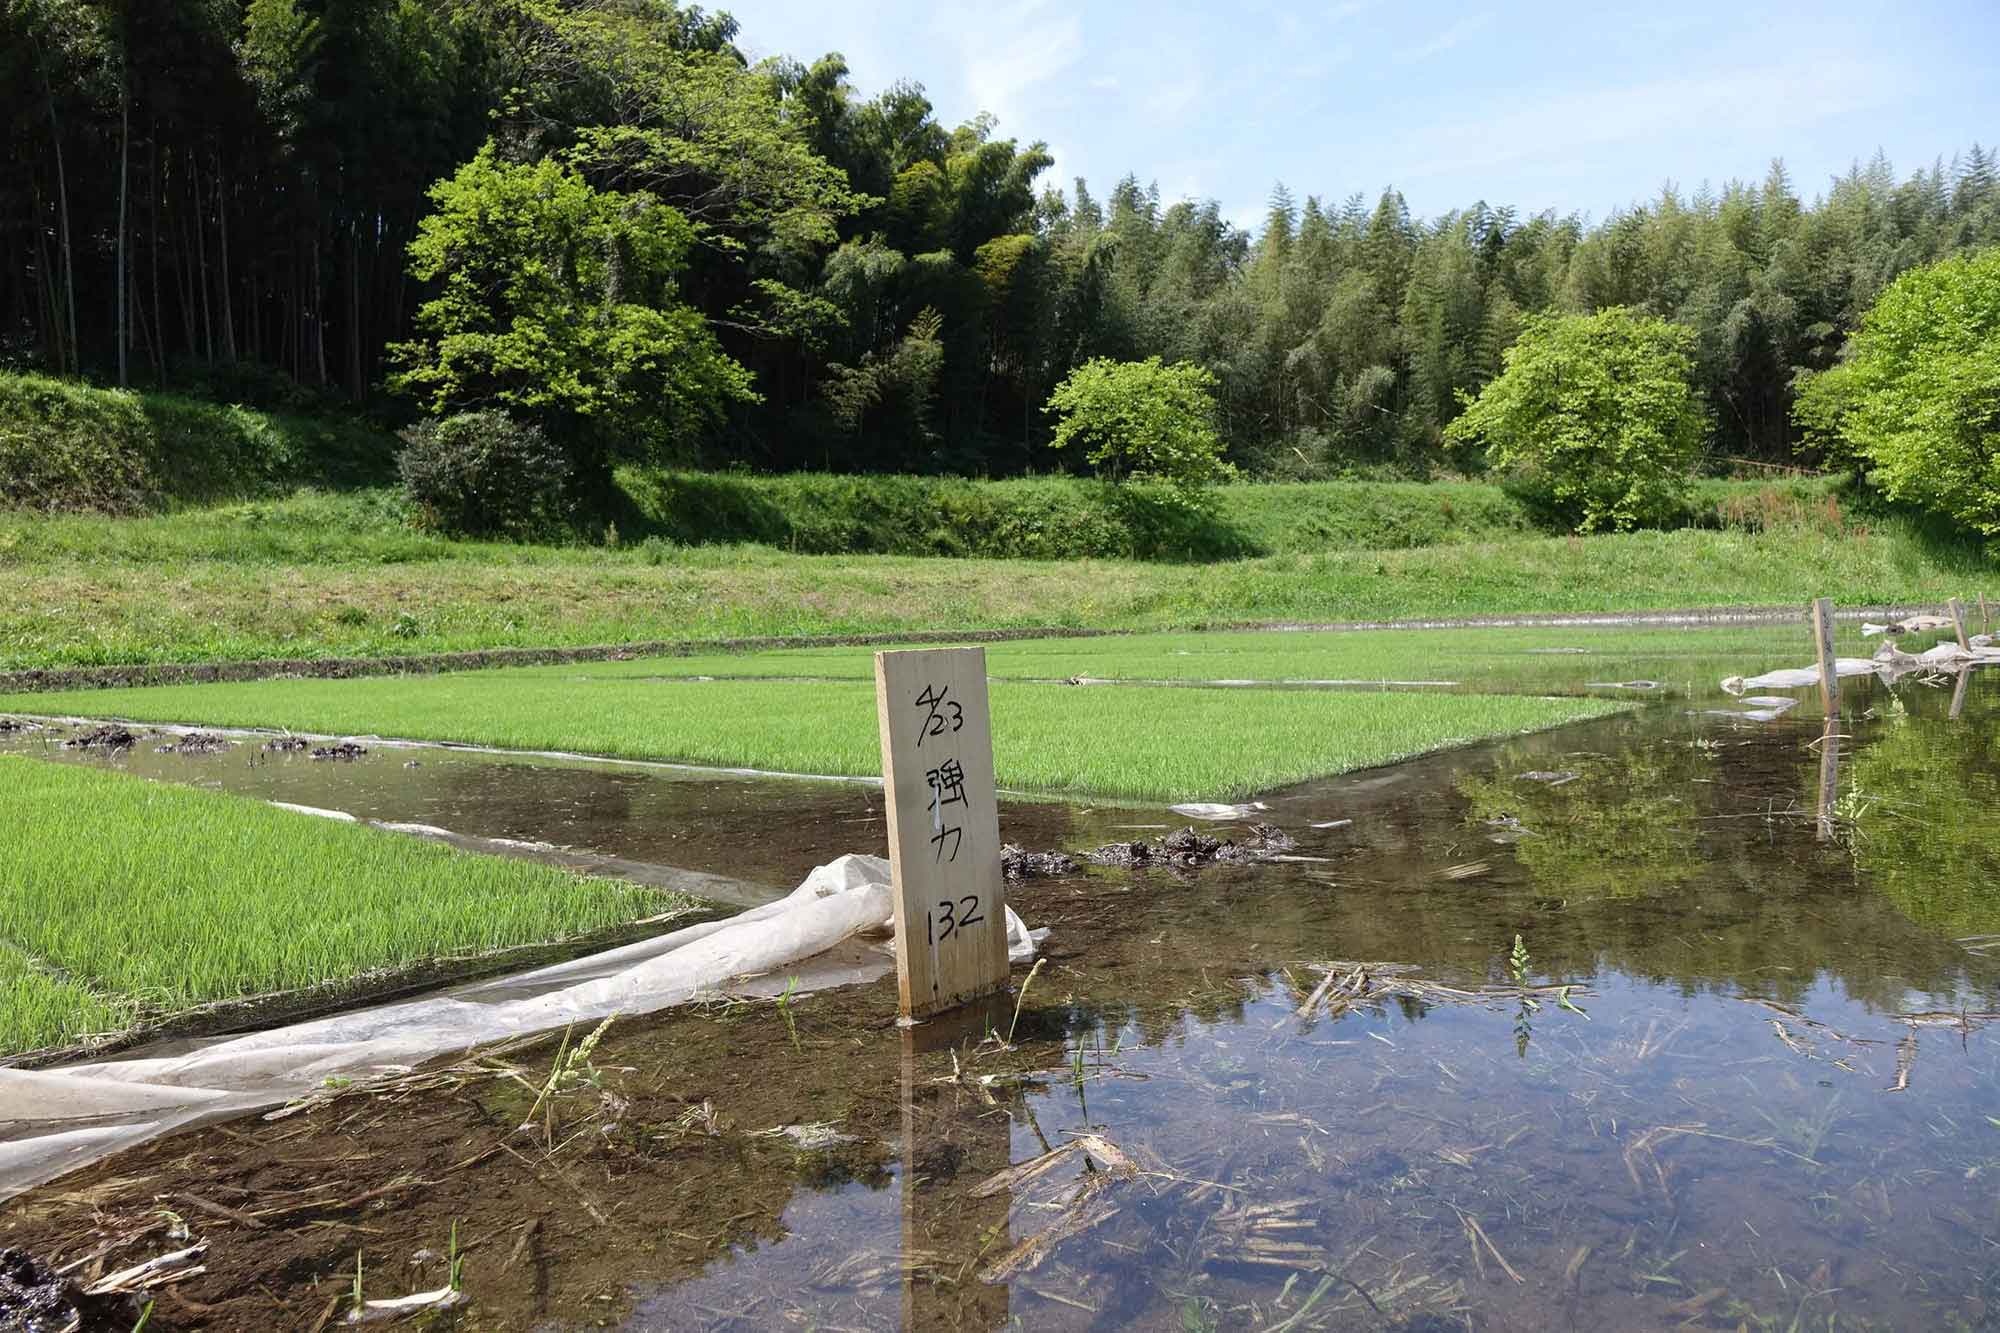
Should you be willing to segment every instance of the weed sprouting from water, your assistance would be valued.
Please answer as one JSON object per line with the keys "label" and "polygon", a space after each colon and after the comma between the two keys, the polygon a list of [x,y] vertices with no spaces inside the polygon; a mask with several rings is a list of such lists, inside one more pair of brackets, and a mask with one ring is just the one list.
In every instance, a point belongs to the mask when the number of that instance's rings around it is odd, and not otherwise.
{"label": "weed sprouting from water", "polygon": [[1021,1012],[1029,989],[1033,981],[1042,968],[1046,960],[1039,957],[1023,982],[1017,996],[1017,1000],[1005,1043],[1010,1048],[1013,1044]]}
{"label": "weed sprouting from water", "polygon": [[589,1059],[620,1012],[614,1011],[572,1050],[569,1044],[574,1027],[566,1028],[548,1078],[538,1091],[536,1098],[520,1127],[521,1131],[532,1131],[545,1106],[549,1106],[549,1114],[543,1125],[545,1146],[554,1151],[554,1100],[581,1087],[601,1088],[602,1076]]}
{"label": "weed sprouting from water", "polygon": [[801,1053],[801,1047],[793,1011],[794,1000],[799,988],[799,978],[795,975],[788,979],[785,989],[781,992],[776,1001],[779,1013],[787,1028],[791,1044],[795,1053]]}
{"label": "weed sprouting from water", "polygon": [[1522,988],[1514,1021],[1514,1034],[1518,1058],[1525,1059],[1532,1037],[1532,1016],[1539,1011],[1539,1002],[1527,993],[1530,973],[1531,958],[1522,936],[1517,933],[1508,963],[1510,975],[1515,985]]}
{"label": "weed sprouting from water", "polygon": [[1509,960],[1510,975],[1516,984],[1526,986],[1528,977],[1531,958],[1521,935],[1517,933]]}

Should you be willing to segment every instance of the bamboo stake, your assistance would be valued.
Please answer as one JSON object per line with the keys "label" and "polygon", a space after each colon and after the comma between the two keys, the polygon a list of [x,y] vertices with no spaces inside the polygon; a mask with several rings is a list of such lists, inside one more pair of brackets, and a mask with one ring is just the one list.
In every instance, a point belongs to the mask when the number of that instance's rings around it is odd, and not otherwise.
{"label": "bamboo stake", "polygon": [[1948,601],[1948,610],[1953,623],[1953,628],[1960,648],[1970,654],[1971,649],[1964,623],[1964,605],[1960,599],[1954,597]]}

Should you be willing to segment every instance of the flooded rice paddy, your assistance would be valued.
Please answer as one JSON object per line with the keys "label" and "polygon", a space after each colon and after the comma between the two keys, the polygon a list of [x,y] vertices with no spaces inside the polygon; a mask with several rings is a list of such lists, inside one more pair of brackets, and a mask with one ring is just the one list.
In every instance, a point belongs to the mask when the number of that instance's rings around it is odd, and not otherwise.
{"label": "flooded rice paddy", "polygon": [[[148,1328],[312,1328],[345,1317],[357,1271],[370,1300],[441,1288],[458,1252],[466,1304],[430,1320],[470,1328],[1828,1329],[2000,1327],[2000,780],[2000,672],[1965,690],[1848,681],[1831,784],[1817,700],[1781,710],[1691,684],[1623,716],[1284,790],[1253,815],[1297,840],[1286,860],[1181,871],[1096,869],[1013,885],[1011,902],[1050,938],[1026,992],[953,1022],[898,1029],[892,977],[785,1000],[733,1002],[612,1024],[582,1062],[550,1037],[371,1088],[334,1088],[308,1110],[211,1126],[126,1153],[0,1207],[0,1242],[97,1273],[202,1239],[206,1271],[163,1289]],[[882,845],[880,793],[862,784],[750,779],[659,768],[376,746],[350,762],[262,752],[160,753],[152,733],[113,753],[52,748],[46,733],[0,737],[8,746],[482,839],[548,844],[580,859],[708,874],[773,897],[819,861]],[[1156,807],[1023,802],[1002,811],[1008,841],[1074,852],[1167,834],[1188,821]],[[1798,665],[1796,651],[1731,668]]]}

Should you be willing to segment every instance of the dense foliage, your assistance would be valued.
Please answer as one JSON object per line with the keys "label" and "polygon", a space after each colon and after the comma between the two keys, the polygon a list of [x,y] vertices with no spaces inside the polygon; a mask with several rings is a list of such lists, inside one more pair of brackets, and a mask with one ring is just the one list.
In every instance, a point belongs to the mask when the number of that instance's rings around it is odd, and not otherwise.
{"label": "dense foliage", "polygon": [[423,220],[411,249],[413,272],[438,290],[415,314],[419,340],[391,349],[406,367],[391,383],[419,394],[434,412],[499,404],[536,424],[566,449],[585,474],[606,474],[611,457],[652,459],[695,442],[704,429],[718,423],[728,400],[754,396],[746,371],[722,354],[707,321],[680,300],[677,284],[694,233],[684,216],[647,195],[594,190],[579,173],[553,160],[518,167],[499,163],[489,144],[452,178],[431,191],[436,210]]}
{"label": "dense foliage", "polygon": [[1214,429],[1216,377],[1200,366],[1184,363],[1167,367],[1154,357],[1138,362],[1118,362],[1098,357],[1078,367],[1052,393],[1046,410],[1058,417],[1050,444],[1057,449],[1077,447],[1100,473],[1114,481],[1124,477],[1168,483],[1185,500],[1201,487],[1228,479],[1233,469],[1220,458],[1222,445]]}
{"label": "dense foliage", "polygon": [[1693,332],[1623,307],[1613,307],[1588,316],[1527,316],[1519,339],[1503,353],[1503,369],[1446,429],[1447,440],[1484,441],[1490,460],[1581,531],[1659,524],[1680,508],[1709,429],[1706,413],[1691,387]]}
{"label": "dense foliage", "polygon": [[1979,254],[1910,271],[1889,287],[1866,317],[1843,364],[1807,380],[1796,409],[1800,422],[1874,466],[1873,476],[1889,496],[1921,506],[1985,535],[2000,533],[2000,247]]}
{"label": "dense foliage", "polygon": [[575,509],[575,465],[568,453],[550,441],[540,426],[515,420],[497,409],[483,409],[426,422],[410,432],[407,445],[397,459],[406,494],[416,506],[421,526],[454,535],[534,538],[562,535]]}
{"label": "dense foliage", "polygon": [[[702,404],[740,368],[756,397],[724,391],[720,416],[680,404],[646,429],[708,465],[993,474],[1045,467],[1053,421],[1040,411],[1054,387],[1092,358],[1197,364],[1216,379],[1217,431],[1231,461],[1267,475],[1425,474],[1459,464],[1442,436],[1461,400],[1495,377],[1527,314],[1630,307],[1691,329],[1693,375],[1723,455],[1792,461],[1794,377],[1830,368],[1873,299],[1903,271],[2000,239],[1995,156],[1979,146],[1899,180],[1880,157],[1805,193],[1775,164],[1765,180],[1660,196],[1597,222],[1476,202],[1432,219],[1413,218],[1394,189],[1370,201],[1277,193],[1254,236],[1225,221],[1215,201],[1167,201],[1134,176],[1103,192],[1043,179],[1052,159],[1040,144],[999,137],[990,118],[944,126],[914,83],[861,97],[840,57],[750,63],[736,48],[734,20],[661,0],[0,0],[0,134],[11,170],[0,174],[0,365],[138,383],[259,384],[236,369],[267,365],[315,391],[379,399],[391,344],[437,338],[416,322],[450,268],[409,258],[440,181],[452,184],[491,138],[489,185],[520,169],[582,181],[595,199],[652,200],[650,219],[682,218],[669,298],[635,289],[621,304],[659,307],[687,348],[697,314],[721,355],[707,359]],[[584,274],[567,301],[607,295]]]}

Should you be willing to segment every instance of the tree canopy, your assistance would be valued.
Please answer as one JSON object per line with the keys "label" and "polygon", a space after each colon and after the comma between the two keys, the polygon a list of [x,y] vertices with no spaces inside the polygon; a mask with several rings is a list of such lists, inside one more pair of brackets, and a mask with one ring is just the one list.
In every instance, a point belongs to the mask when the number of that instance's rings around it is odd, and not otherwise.
{"label": "tree canopy", "polygon": [[1052,392],[1046,410],[1058,418],[1050,443],[1053,448],[1081,447],[1090,463],[1112,480],[1125,478],[1166,482],[1188,499],[1202,486],[1225,480],[1233,470],[1221,458],[1221,442],[1214,430],[1216,377],[1200,366],[1184,363],[1168,366],[1155,356],[1136,363],[1097,358],[1078,367]]}
{"label": "tree canopy", "polygon": [[1444,431],[1449,440],[1484,443],[1494,465],[1515,472],[1580,530],[1625,529],[1667,518],[1686,491],[1708,434],[1709,420],[1692,387],[1694,333],[1621,305],[1587,316],[1529,315],[1516,342],[1502,353],[1502,370]]}
{"label": "tree canopy", "polygon": [[1898,278],[1867,313],[1843,363],[1806,381],[1795,411],[1802,425],[1867,463],[1888,496],[1924,507],[1987,536],[2000,533],[2000,247],[1913,270]]}
{"label": "tree canopy", "polygon": [[438,292],[416,311],[417,339],[391,349],[406,367],[391,382],[422,397],[435,413],[503,405],[566,444],[585,466],[601,468],[615,453],[643,458],[690,453],[730,401],[755,398],[750,375],[723,353],[706,319],[680,299],[678,284],[695,232],[686,217],[647,194],[596,190],[575,170],[554,159],[514,166],[500,163],[490,145],[431,193],[436,209],[422,221],[411,249],[413,273]]}
{"label": "tree canopy", "polygon": [[558,165],[593,191],[674,210],[689,229],[673,292],[756,389],[665,434],[698,433],[702,459],[753,466],[1005,474],[1046,465],[1055,421],[1040,410],[1054,387],[1092,359],[1198,365],[1214,379],[1215,428],[1228,460],[1266,475],[1431,474],[1465,465],[1444,430],[1490,380],[1530,317],[1629,307],[1691,331],[1690,372],[1720,455],[1789,462],[1829,438],[1794,416],[1795,382],[1831,368],[1875,298],[1906,271],[2000,241],[2000,167],[1979,144],[1900,177],[1881,156],[1803,189],[1775,162],[1766,177],[1650,198],[1599,220],[1482,201],[1420,219],[1393,188],[1371,197],[1275,189],[1255,229],[1234,226],[1215,200],[1165,198],[1138,173],[1112,183],[1050,182],[1046,146],[985,116],[947,125],[915,81],[861,95],[843,58],[749,60],[728,15],[654,0],[0,0],[0,134],[11,170],[0,174],[0,366],[199,385],[223,396],[305,390],[385,406],[391,347],[426,336],[416,322],[445,279],[409,262],[436,183],[453,181],[490,140],[494,169]]}

